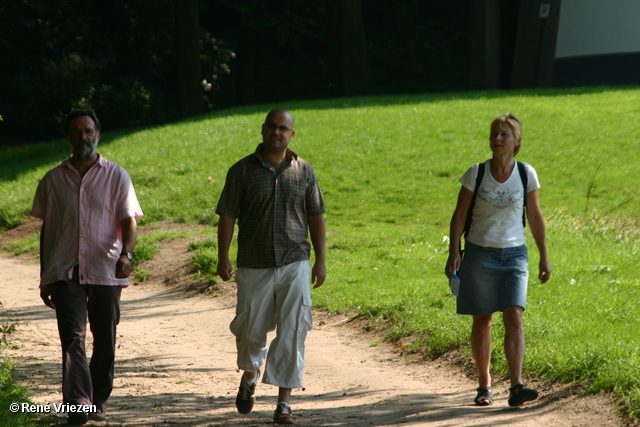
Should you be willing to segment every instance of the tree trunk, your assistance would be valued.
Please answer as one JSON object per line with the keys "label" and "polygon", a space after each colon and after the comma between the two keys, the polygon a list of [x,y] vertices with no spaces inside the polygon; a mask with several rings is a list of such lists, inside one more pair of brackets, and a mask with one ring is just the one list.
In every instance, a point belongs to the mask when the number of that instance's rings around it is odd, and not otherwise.
{"label": "tree trunk", "polygon": [[199,6],[198,0],[174,0],[174,8],[176,35],[175,40],[177,56],[177,73],[178,105],[181,115],[185,117],[201,114],[205,112],[205,105],[203,97],[202,78],[200,59],[200,39]]}
{"label": "tree trunk", "polygon": [[244,30],[239,33],[238,39],[236,83],[236,92],[239,104],[251,104],[256,102],[256,57],[257,53],[255,32],[245,25]]}
{"label": "tree trunk", "polygon": [[334,94],[338,96],[351,96],[364,94],[371,83],[371,72],[368,58],[361,4],[361,0],[329,0],[328,4],[331,27],[331,52],[330,59],[331,77]]}

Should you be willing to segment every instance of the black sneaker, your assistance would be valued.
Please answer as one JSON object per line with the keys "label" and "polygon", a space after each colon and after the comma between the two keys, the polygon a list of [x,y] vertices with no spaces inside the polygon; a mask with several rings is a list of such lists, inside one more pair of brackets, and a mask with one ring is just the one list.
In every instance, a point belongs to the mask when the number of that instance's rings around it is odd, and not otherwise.
{"label": "black sneaker", "polygon": [[106,415],[104,411],[104,410],[99,409],[95,412],[90,412],[88,415],[89,420],[100,422],[106,421]]}
{"label": "black sneaker", "polygon": [[245,415],[249,414],[252,410],[256,401],[255,396],[255,389],[257,384],[260,377],[260,372],[258,371],[256,378],[254,378],[253,384],[249,385],[247,380],[243,376],[240,384],[239,391],[236,398],[236,406],[239,413]]}
{"label": "black sneaker", "polygon": [[85,412],[71,412],[73,413],[68,413],[68,425],[83,425],[87,423],[88,421],[88,414]]}
{"label": "black sneaker", "polygon": [[509,389],[510,392],[510,396],[508,400],[508,404],[513,407],[522,405],[523,403],[537,399],[538,395],[537,390],[528,388],[523,384],[519,384]]}

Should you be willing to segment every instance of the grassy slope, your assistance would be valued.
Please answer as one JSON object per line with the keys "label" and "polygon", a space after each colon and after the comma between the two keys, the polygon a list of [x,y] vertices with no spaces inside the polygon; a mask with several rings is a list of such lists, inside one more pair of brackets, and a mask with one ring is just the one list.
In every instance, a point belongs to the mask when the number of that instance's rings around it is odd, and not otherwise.
{"label": "grassy slope", "polygon": [[[494,116],[508,110],[518,113],[524,121],[523,147],[518,159],[532,164],[539,174],[541,203],[547,219],[550,256],[554,270],[551,283],[541,287],[536,281],[537,250],[529,239],[531,270],[529,308],[525,315],[527,340],[526,371],[560,380],[588,380],[594,391],[615,390],[628,399],[630,412],[640,413],[640,298],[637,227],[640,162],[636,159],[639,145],[637,121],[640,89],[605,89],[464,93],[457,94],[347,99],[288,103],[295,115],[297,132],[291,147],[314,165],[327,202],[329,283],[314,293],[314,304],[335,311],[358,309],[364,316],[391,321],[390,337],[412,336],[412,346],[436,355],[453,348],[468,350],[469,318],[454,315],[455,299],[448,294],[443,272],[447,247],[444,239],[459,187],[457,180],[471,164],[489,158],[488,127]],[[215,223],[214,209],[229,165],[251,152],[260,139],[259,126],[271,105],[222,112],[176,124],[151,129],[104,134],[100,152],[129,169],[145,212],[144,223],[172,217],[185,222]],[[68,154],[64,141],[0,150],[0,228],[21,220],[29,208],[38,177]],[[501,331],[498,324],[495,337],[496,371],[507,371],[500,351]]]}

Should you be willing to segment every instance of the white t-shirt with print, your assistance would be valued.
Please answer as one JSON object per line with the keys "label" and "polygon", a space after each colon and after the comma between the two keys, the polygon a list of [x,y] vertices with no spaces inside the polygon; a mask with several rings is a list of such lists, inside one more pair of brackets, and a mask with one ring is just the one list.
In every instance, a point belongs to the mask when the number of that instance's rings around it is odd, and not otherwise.
{"label": "white t-shirt with print", "polygon": [[[522,219],[525,192],[524,194],[518,166],[515,164],[510,176],[504,183],[500,183],[495,180],[490,172],[490,160],[486,160],[485,165],[485,172],[477,195],[473,212],[472,223],[467,240],[476,245],[487,247],[500,248],[514,247],[526,244]],[[478,171],[478,164],[474,164],[463,176],[459,181],[464,187],[473,192],[475,188],[476,178]],[[536,190],[540,187],[536,171],[526,163],[525,168],[528,179],[526,193]]]}

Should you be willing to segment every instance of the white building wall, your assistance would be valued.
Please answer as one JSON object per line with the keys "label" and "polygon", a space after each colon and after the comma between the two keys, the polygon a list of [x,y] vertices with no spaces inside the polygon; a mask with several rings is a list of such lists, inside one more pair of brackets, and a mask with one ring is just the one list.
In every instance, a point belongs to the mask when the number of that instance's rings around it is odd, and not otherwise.
{"label": "white building wall", "polygon": [[640,52],[640,0],[562,0],[561,4],[558,33],[556,48],[556,58],[619,53]]}

